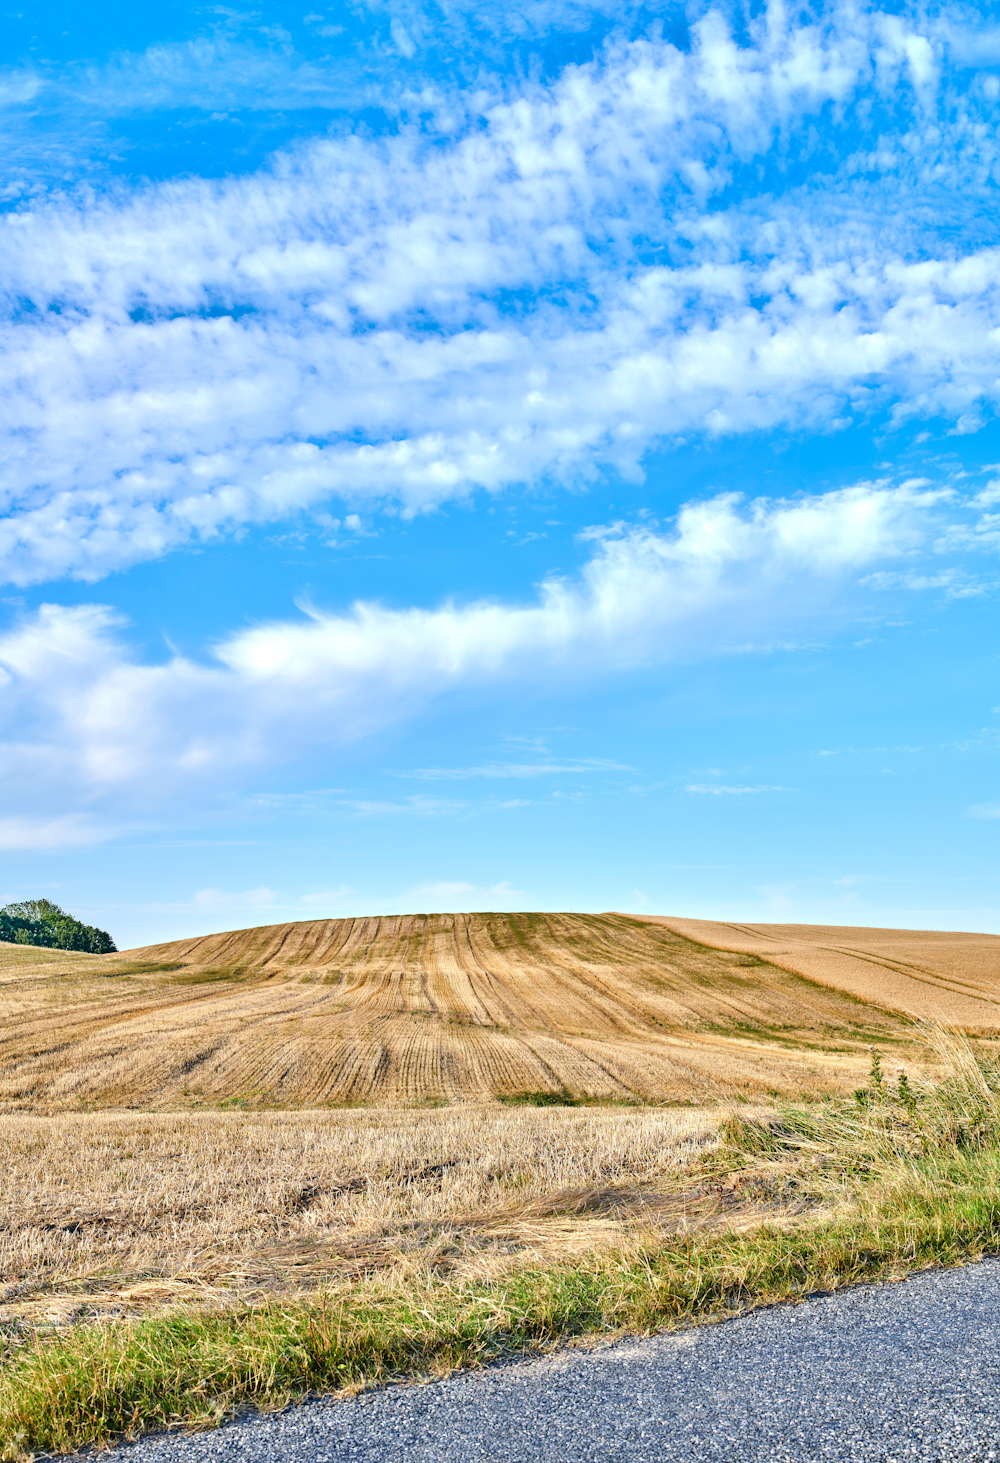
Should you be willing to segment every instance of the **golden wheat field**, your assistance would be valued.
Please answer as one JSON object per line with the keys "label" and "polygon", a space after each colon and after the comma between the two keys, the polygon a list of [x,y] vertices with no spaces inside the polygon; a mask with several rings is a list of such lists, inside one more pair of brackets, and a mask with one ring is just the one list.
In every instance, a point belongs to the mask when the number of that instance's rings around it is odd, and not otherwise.
{"label": "golden wheat field", "polygon": [[[900,958],[823,957],[814,970],[817,943],[756,933],[744,927],[646,920],[618,914],[456,914],[313,921],[199,937],[108,956],[75,955],[11,945],[0,946],[0,1110],[50,1112],[99,1107],[192,1108],[230,1103],[272,1108],[367,1103],[456,1103],[541,1094],[617,1102],[710,1103],[731,1094],[787,1096],[854,1085],[867,1067],[869,1044],[912,1046],[912,1032],[901,1013],[938,1014],[899,999]],[[997,978],[919,977],[911,960],[907,992],[948,993],[983,1024],[999,1012]],[[1000,940],[988,946],[996,969]]]}
{"label": "golden wheat field", "polygon": [[701,1225],[735,1204],[713,1193],[677,1193],[686,1165],[716,1144],[717,1115],[695,1110],[516,1108],[498,1106],[417,1111],[404,1109],[291,1113],[76,1114],[57,1117],[10,1115],[0,1118],[0,1325],[72,1325],[88,1318],[162,1309],[177,1304],[216,1305],[305,1291],[377,1271],[488,1274],[526,1260],[543,1260],[612,1242],[630,1227]]}

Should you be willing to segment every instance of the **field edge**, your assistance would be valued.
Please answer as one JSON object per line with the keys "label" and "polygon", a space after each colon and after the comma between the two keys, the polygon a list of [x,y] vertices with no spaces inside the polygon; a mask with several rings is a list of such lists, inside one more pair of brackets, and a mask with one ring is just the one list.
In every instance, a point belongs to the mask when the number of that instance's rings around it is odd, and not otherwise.
{"label": "field edge", "polygon": [[[413,1274],[327,1291],[308,1301],[278,1301],[232,1311],[179,1311],[153,1319],[85,1325],[66,1338],[37,1337],[13,1353],[0,1383],[0,1456],[10,1463],[133,1439],[155,1431],[213,1428],[248,1409],[267,1412],[316,1395],[344,1395],[387,1382],[440,1376],[572,1341],[592,1343],[717,1320],[861,1283],[901,1279],[920,1270],[966,1263],[1000,1253],[1000,1159],[995,1092],[989,1097],[990,1121],[971,1149],[951,1119],[970,1110],[968,1090],[935,1118],[932,1097],[922,1099],[928,1117],[912,1117],[912,1094],[905,1089],[893,1116],[879,1079],[853,1119],[846,1105],[822,1119],[790,1110],[767,1121],[731,1122],[732,1163],[757,1162],[763,1148],[780,1167],[797,1144],[805,1162],[818,1133],[839,1140],[845,1175],[855,1173],[852,1201],[837,1210],[794,1215],[746,1229],[722,1228],[666,1238],[639,1235],[612,1250],[584,1255],[569,1263],[525,1267],[497,1280],[458,1284]],[[938,1121],[937,1145],[918,1160],[906,1147],[914,1133]]]}

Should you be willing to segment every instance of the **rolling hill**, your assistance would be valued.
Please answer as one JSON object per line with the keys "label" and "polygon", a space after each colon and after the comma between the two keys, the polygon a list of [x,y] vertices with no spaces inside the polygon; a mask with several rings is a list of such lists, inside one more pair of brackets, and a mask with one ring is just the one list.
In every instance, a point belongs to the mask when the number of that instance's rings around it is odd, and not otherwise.
{"label": "rolling hill", "polygon": [[902,1052],[914,1043],[907,1015],[948,1021],[986,1034],[1000,1032],[1000,938],[984,936],[783,926],[744,926],[616,914],[436,914],[303,922],[203,936],[102,957],[0,945],[0,1106],[10,1109],[56,1110],[82,1106],[314,1105],[383,1102],[448,1102],[545,1094],[595,1100],[705,1102],[726,1094],[786,1094],[855,1085],[868,1063],[869,1044]]}

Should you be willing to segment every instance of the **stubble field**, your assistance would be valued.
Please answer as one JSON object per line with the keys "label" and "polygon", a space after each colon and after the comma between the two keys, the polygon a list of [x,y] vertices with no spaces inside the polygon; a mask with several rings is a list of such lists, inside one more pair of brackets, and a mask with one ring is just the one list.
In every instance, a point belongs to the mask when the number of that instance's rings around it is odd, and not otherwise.
{"label": "stubble field", "polygon": [[[213,1424],[249,1401],[272,1407],[312,1389],[353,1388],[381,1377],[438,1371],[562,1337],[652,1328],[934,1263],[953,1263],[997,1246],[1000,940],[986,936],[724,924],[611,915],[423,915],[305,923],[207,936],[102,958],[0,945],[0,1411],[0,1456],[20,1459],[167,1426]],[[931,1025],[936,1019],[977,1035],[975,1048]]]}
{"label": "stubble field", "polygon": [[728,1095],[785,1097],[850,1088],[864,1075],[872,1042],[908,1053],[913,1039],[907,1011],[930,1018],[955,1013],[965,1026],[1000,1028],[998,940],[987,951],[980,986],[935,972],[926,959],[841,952],[818,941],[777,940],[742,927],[670,924],[620,915],[465,914],[306,922],[209,936],[100,957],[0,946],[0,1110],[51,1112],[100,1107],[183,1108],[224,1104],[297,1108],[334,1104],[475,1102],[535,1093],[582,1100],[652,1103],[713,1103]]}
{"label": "stubble field", "polygon": [[704,1222],[721,1210],[718,1195],[680,1194],[687,1166],[717,1144],[717,1114],[691,1111],[480,1107],[421,1112],[402,1110],[234,1114],[91,1114],[49,1118],[17,1115],[0,1118],[0,1325],[67,1326],[89,1319],[162,1310],[175,1305],[228,1305],[302,1293],[373,1273],[492,1275],[515,1263],[541,1262],[610,1243],[637,1225],[668,1228]]}

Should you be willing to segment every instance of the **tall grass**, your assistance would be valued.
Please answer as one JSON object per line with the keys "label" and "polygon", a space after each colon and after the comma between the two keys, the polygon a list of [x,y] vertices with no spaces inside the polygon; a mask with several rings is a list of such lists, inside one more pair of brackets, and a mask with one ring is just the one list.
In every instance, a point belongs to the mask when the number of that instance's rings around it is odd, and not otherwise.
{"label": "tall grass", "polygon": [[692,1179],[777,1188],[798,1196],[799,1206],[747,1227],[722,1225],[688,1235],[635,1234],[614,1250],[547,1267],[529,1266],[488,1281],[448,1281],[424,1272],[345,1285],[307,1301],[218,1313],[176,1313],[153,1320],[85,1327],[60,1340],[37,1337],[12,1353],[0,1385],[0,1430],[7,1459],[101,1443],[158,1428],[212,1425],[246,1404],[273,1408],[310,1392],[353,1389],[394,1377],[440,1372],[574,1336],[639,1332],[716,1317],[865,1280],[895,1278],[925,1266],[960,1263],[1000,1249],[1000,1067],[961,1038],[940,1031],[932,1034],[945,1071],[939,1082],[919,1084],[873,1060],[869,1081],[854,1097],[776,1113],[768,1120],[729,1118],[722,1147],[701,1159]]}
{"label": "tall grass", "polygon": [[927,1027],[926,1040],[936,1056],[939,1075],[935,1082],[914,1083],[902,1067],[893,1074],[884,1072],[881,1054],[873,1049],[868,1083],[854,1092],[853,1100],[831,1099],[809,1107],[789,1107],[771,1119],[744,1119],[734,1112],[724,1130],[730,1148],[746,1153],[785,1153],[811,1157],[827,1174],[866,1176],[877,1170],[886,1177],[897,1169],[915,1173],[918,1162],[924,1170],[928,1161],[949,1164],[960,1157],[996,1148],[1000,1142],[1000,1060],[980,1050],[964,1034],[937,1027]]}

